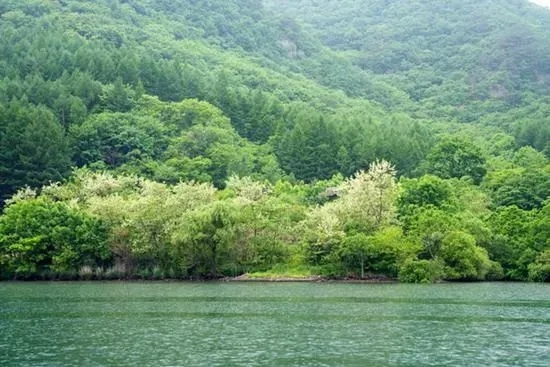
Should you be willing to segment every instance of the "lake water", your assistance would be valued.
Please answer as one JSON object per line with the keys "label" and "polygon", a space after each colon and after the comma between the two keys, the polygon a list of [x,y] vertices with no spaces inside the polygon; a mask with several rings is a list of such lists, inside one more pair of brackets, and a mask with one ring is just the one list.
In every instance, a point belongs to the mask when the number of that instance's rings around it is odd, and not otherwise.
{"label": "lake water", "polygon": [[389,284],[298,283],[187,283],[165,282],[149,283],[0,283],[0,366],[317,366],[550,366],[550,286],[541,284],[490,283],[421,285]]}

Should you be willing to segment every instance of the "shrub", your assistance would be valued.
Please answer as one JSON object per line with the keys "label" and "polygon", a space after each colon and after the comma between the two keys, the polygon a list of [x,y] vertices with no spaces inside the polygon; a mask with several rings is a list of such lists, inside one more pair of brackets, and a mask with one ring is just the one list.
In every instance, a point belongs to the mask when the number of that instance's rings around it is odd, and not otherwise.
{"label": "shrub", "polygon": [[441,280],[444,276],[444,266],[439,260],[429,260],[408,259],[401,267],[399,271],[399,280],[408,283],[432,283]]}
{"label": "shrub", "polygon": [[15,202],[6,208],[4,215],[0,217],[0,265],[14,276],[29,275],[35,276],[45,271],[52,271],[56,273],[76,275],[82,266],[89,266],[100,265],[109,261],[111,256],[107,243],[107,228],[96,218],[88,215],[63,203],[53,201],[38,197]]}
{"label": "shrub", "polygon": [[529,279],[533,281],[546,282],[550,281],[550,250],[546,250],[537,257],[536,261],[528,266],[529,274]]}

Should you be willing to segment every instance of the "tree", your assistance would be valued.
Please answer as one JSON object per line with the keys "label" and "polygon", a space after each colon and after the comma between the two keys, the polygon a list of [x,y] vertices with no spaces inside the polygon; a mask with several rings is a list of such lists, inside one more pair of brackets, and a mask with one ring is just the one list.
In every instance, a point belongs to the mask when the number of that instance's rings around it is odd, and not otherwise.
{"label": "tree", "polygon": [[154,118],[138,116],[134,114],[113,113],[105,112],[91,116],[81,126],[73,126],[70,131],[73,142],[73,161],[79,166],[98,164],[111,168],[117,168],[125,164],[141,162],[151,159],[159,159],[166,149],[168,144],[168,130]]}
{"label": "tree", "polygon": [[[310,263],[318,265],[334,264],[339,261],[337,253],[347,233],[352,236],[356,234],[368,235],[391,224],[395,216],[395,208],[394,203],[397,192],[397,186],[395,182],[395,172],[392,166],[386,161],[372,163],[368,171],[360,171],[353,177],[342,183],[339,187],[340,194],[338,199],[326,203],[322,206],[313,208],[304,222],[305,229],[306,256]],[[342,257],[349,259],[356,259],[357,249],[364,245],[363,236],[353,237],[344,247],[350,250],[343,250]]]}
{"label": "tree", "polygon": [[194,99],[187,99],[180,102],[161,104],[158,116],[162,123],[173,127],[179,131],[187,130],[193,126],[199,125],[205,127],[214,127],[226,130],[231,130],[231,125],[229,119],[224,115],[222,110],[207,102]]}
{"label": "tree", "polygon": [[0,217],[0,265],[7,268],[13,276],[25,276],[34,275],[49,271],[58,272],[76,272],[83,266],[97,267],[108,264],[111,256],[107,242],[107,229],[101,221],[94,217],[72,208],[63,203],[55,202],[40,197],[14,202],[6,208],[4,215]]}
{"label": "tree", "polygon": [[483,186],[488,188],[495,207],[511,206],[514,205],[525,210],[537,209],[542,207],[544,202],[550,195],[550,170],[548,166],[543,168],[533,168],[511,169],[494,172]]}
{"label": "tree", "polygon": [[525,146],[516,151],[513,158],[515,164],[519,165],[518,166],[530,169],[542,168],[550,163],[544,153],[540,152],[529,146]]}
{"label": "tree", "polygon": [[474,183],[479,184],[485,175],[486,171],[485,165],[486,161],[480,149],[472,143],[464,139],[448,137],[444,139],[434,147],[428,155],[423,165],[425,171],[443,178],[460,178],[466,176],[473,178]]}
{"label": "tree", "polygon": [[342,264],[343,269],[347,272],[364,277],[367,269],[371,274],[382,275],[393,277],[397,276],[398,270],[403,262],[407,259],[415,256],[419,249],[405,237],[399,227],[389,227],[380,230],[370,236],[360,233],[347,236],[341,243],[338,250],[337,255]]}
{"label": "tree", "polygon": [[51,112],[45,107],[33,107],[22,101],[15,101],[4,106],[0,105],[0,204],[19,188],[25,185],[37,188],[51,181],[58,181],[64,178],[69,171],[70,163],[68,146],[64,131]]}
{"label": "tree", "polygon": [[425,175],[418,179],[404,179],[401,183],[402,192],[398,200],[400,208],[404,208],[409,205],[422,206],[426,206],[431,205],[435,207],[440,207],[451,197],[451,189],[449,183],[435,176],[429,175]]}
{"label": "tree", "polygon": [[264,271],[277,264],[281,264],[288,260],[290,249],[297,237],[294,231],[294,226],[298,220],[303,218],[303,207],[286,202],[274,194],[272,185],[265,182],[254,181],[248,177],[240,178],[233,176],[227,182],[226,191],[236,194],[232,201],[238,211],[235,220],[235,232],[234,249],[236,264],[239,268],[247,271],[254,270]]}
{"label": "tree", "polygon": [[73,124],[78,124],[82,123],[85,119],[88,112],[86,107],[80,98],[74,96],[70,96],[63,94],[56,99],[54,103],[53,108],[57,115],[58,119],[65,128],[66,129]]}
{"label": "tree", "polygon": [[108,111],[115,112],[129,112],[134,106],[135,102],[132,94],[123,83],[122,79],[119,76],[113,84],[105,87],[101,96],[101,104],[104,109]]}
{"label": "tree", "polygon": [[428,207],[441,208],[446,204],[448,204],[452,196],[451,186],[448,182],[436,176],[429,175],[425,175],[417,179],[402,179],[400,182],[400,193],[397,202],[399,216],[407,229],[408,223],[416,210],[422,207]]}
{"label": "tree", "polygon": [[351,178],[345,181],[341,186],[341,199],[335,202],[336,210],[337,214],[341,219],[348,230],[362,231],[368,233],[392,223],[396,215],[395,201],[397,194],[397,185],[395,181],[395,171],[393,166],[389,163],[385,161],[371,163],[368,171],[359,171]]}
{"label": "tree", "polygon": [[369,238],[365,234],[359,233],[345,238],[342,242],[338,249],[338,253],[337,255],[342,265],[346,272],[352,272],[359,275],[362,280],[365,276],[365,270],[370,264],[369,258],[372,257],[371,249],[369,245]]}
{"label": "tree", "polygon": [[220,270],[224,263],[233,258],[231,252],[234,234],[234,209],[225,203],[217,202],[210,205],[193,211],[186,215],[173,236],[173,254],[178,260],[180,269],[187,275],[216,277],[220,275]]}
{"label": "tree", "polygon": [[492,212],[487,221],[492,234],[491,241],[485,246],[492,260],[499,262],[503,267],[505,277],[514,280],[526,280],[528,276],[528,266],[534,259],[536,252],[533,248],[534,246],[533,225],[536,217],[534,212],[523,210],[515,206],[499,207]]}
{"label": "tree", "polygon": [[176,131],[176,136],[172,138],[164,156],[168,165],[173,167],[179,163],[187,161],[186,157],[190,159],[192,164],[203,165],[205,169],[202,173],[208,175],[217,187],[223,187],[227,179],[232,175],[266,178],[274,182],[283,175],[276,159],[269,146],[260,146],[251,143],[240,137],[233,128],[227,118],[219,109],[208,103],[192,99],[166,105],[160,112],[160,120]]}
{"label": "tree", "polygon": [[276,152],[282,166],[287,172],[291,173],[298,179],[310,182],[320,179],[327,179],[337,172],[337,149],[336,144],[337,138],[334,126],[326,122],[324,118],[313,113],[310,115],[303,113],[299,115],[295,125],[292,129],[282,136],[278,136],[279,142],[276,148]]}
{"label": "tree", "polygon": [[446,235],[443,239],[440,251],[440,255],[446,266],[446,278],[458,280],[483,280],[487,274],[491,267],[491,262],[485,249],[476,246],[474,237],[466,233],[458,231],[452,231]]}
{"label": "tree", "polygon": [[303,240],[305,245],[305,256],[308,263],[315,265],[327,265],[334,261],[334,256],[341,242],[345,237],[342,220],[337,213],[337,206],[333,203],[328,203],[320,207],[317,207],[310,211],[303,224],[304,228]]}
{"label": "tree", "polygon": [[114,177],[108,174],[80,172],[72,185],[73,193],[64,193],[67,187],[44,188],[44,193],[53,196],[66,196],[66,200],[78,200],[87,211],[101,218],[110,227],[110,247],[118,265],[127,272],[156,267],[166,274],[178,275],[179,259],[174,257],[174,249],[172,245],[172,237],[180,228],[190,212],[199,210],[213,203],[215,191],[211,184],[181,183],[174,186],[170,186],[134,176],[124,176]]}
{"label": "tree", "polygon": [[531,235],[533,242],[533,248],[537,251],[541,251],[550,248],[550,200],[547,200],[541,210],[537,212],[533,221],[529,223],[531,227]]}
{"label": "tree", "polygon": [[407,233],[410,238],[422,245],[421,251],[418,254],[419,259],[433,260],[439,257],[444,236],[454,228],[460,226],[457,222],[456,217],[439,209],[427,206],[419,208],[412,213],[407,229]]}

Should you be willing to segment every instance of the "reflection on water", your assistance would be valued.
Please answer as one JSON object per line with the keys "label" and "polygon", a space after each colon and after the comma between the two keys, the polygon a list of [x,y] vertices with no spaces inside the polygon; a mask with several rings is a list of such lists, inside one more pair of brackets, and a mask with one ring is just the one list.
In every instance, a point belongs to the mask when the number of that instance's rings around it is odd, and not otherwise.
{"label": "reflection on water", "polygon": [[425,285],[312,283],[157,283],[0,283],[0,366],[310,366],[550,366],[550,286],[535,284],[504,284],[494,283]]}

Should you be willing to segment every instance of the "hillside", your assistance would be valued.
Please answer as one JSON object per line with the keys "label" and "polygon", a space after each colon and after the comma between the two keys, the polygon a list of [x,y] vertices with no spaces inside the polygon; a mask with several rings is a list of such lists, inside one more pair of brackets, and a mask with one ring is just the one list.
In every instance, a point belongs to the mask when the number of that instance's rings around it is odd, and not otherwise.
{"label": "hillside", "polygon": [[546,279],[548,252],[547,228],[550,181],[548,112],[550,108],[550,13],[526,1],[449,1],[442,4],[425,1],[241,0],[208,1],[178,0],[77,1],[9,0],[0,2],[0,197],[5,212],[0,218],[0,277],[34,277],[46,274],[75,274],[84,267],[103,269],[122,266],[119,276],[157,270],[165,276],[213,276],[274,269],[300,269],[335,276],[363,276],[366,271],[411,281],[495,279]]}
{"label": "hillside", "polygon": [[[186,98],[198,98],[219,107],[231,119],[233,128],[244,138],[260,144],[272,139],[272,145],[285,171],[301,179],[327,178],[340,169],[349,174],[370,161],[385,147],[374,147],[368,152],[352,152],[356,148],[337,141],[325,155],[335,157],[342,146],[360,164],[347,168],[339,168],[336,161],[323,162],[308,172],[298,172],[291,162],[297,157],[287,155],[286,147],[294,126],[303,118],[320,120],[319,112],[327,113],[322,124],[327,124],[327,140],[341,141],[345,130],[369,129],[369,135],[384,135],[389,127],[379,122],[392,118],[379,104],[356,98],[350,98],[340,91],[328,88],[285,66],[283,60],[288,58],[288,50],[279,44],[281,37],[292,38],[298,43],[314,43],[308,48],[315,49],[314,42],[302,34],[293,35],[275,18],[267,17],[259,3],[225,2],[212,9],[200,2],[161,2],[131,1],[120,4],[108,1],[90,2],[69,1],[63,2],[26,1],[2,3],[2,60],[0,64],[1,94],[6,105],[18,99],[25,106],[45,106],[68,133],[68,142],[58,144],[75,144],[70,130],[84,121],[88,115],[106,111],[127,113],[136,103],[139,95],[146,93],[167,101],[179,101]],[[68,171],[70,156],[57,157],[51,172],[35,179],[23,172],[1,184],[4,198],[24,183],[36,184],[63,177]],[[422,131],[405,116],[395,116],[407,130]],[[410,157],[392,158],[403,170],[411,170]],[[342,122],[350,115],[369,117],[361,121]],[[7,156],[12,155],[14,142],[6,141]],[[417,163],[424,153],[418,152],[412,163]],[[72,164],[95,163],[75,160],[73,155]],[[13,171],[13,167],[4,167],[2,172]],[[124,149],[130,151],[141,148],[131,146]],[[422,138],[421,147],[429,142]],[[356,131],[349,131],[355,135],[362,135]]]}
{"label": "hillside", "polygon": [[[472,107],[472,113],[476,111],[485,112],[489,108],[509,108],[526,103],[531,97],[547,95],[550,87],[550,37],[547,30],[550,25],[550,13],[525,1],[449,1],[442,3],[423,1],[316,1],[308,0],[288,1],[266,0],[266,4],[270,9],[303,23],[309,32],[333,50],[364,70],[374,74],[379,81],[388,83],[406,92],[411,99],[425,106],[437,106],[444,112],[444,107]],[[474,121],[479,117],[471,114],[468,120]],[[457,114],[465,120],[467,115]]]}

